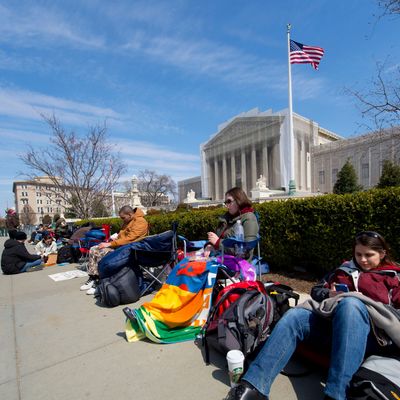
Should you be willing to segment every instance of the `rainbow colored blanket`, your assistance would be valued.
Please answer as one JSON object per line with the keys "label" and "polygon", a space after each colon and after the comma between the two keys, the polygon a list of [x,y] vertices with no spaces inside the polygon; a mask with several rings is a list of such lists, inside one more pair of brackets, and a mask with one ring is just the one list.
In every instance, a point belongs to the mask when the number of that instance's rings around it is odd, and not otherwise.
{"label": "rainbow colored blanket", "polygon": [[177,264],[170,273],[166,282],[151,301],[143,304],[140,308],[133,310],[135,317],[134,321],[127,319],[125,331],[128,342],[140,340],[146,337],[157,343],[174,343],[189,340],[193,340],[200,331],[207,319],[211,304],[211,296],[219,264],[215,261],[190,261],[186,258]]}

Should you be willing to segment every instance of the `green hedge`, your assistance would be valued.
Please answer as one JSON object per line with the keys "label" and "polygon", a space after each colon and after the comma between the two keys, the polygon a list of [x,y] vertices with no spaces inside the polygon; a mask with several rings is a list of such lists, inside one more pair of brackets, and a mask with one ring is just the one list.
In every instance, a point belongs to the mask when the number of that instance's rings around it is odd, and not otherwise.
{"label": "green hedge", "polygon": [[[277,200],[255,205],[260,217],[261,253],[273,271],[291,270],[295,267],[302,267],[314,275],[320,275],[336,266],[343,260],[351,257],[352,239],[357,232],[364,230],[374,230],[379,232],[389,241],[395,259],[400,259],[400,187],[343,195],[326,195],[302,199]],[[189,211],[146,216],[150,224],[150,233],[155,234],[170,229],[173,221],[179,221],[178,233],[190,240],[206,239],[208,231],[215,231],[218,215],[224,214],[225,208],[211,210],[187,210]],[[111,223],[112,232],[117,232],[121,226],[119,218],[95,220],[96,224]]]}
{"label": "green hedge", "polygon": [[400,252],[400,188],[383,189],[344,195],[327,195],[304,199],[294,199],[261,204],[257,208],[260,214],[261,219],[262,254],[268,261],[273,269],[291,269],[295,266],[299,266],[316,275],[320,275],[338,265],[342,260],[350,258],[352,251],[351,247],[353,238],[357,232],[365,230],[374,230],[382,234],[390,244],[394,258],[399,260]]}

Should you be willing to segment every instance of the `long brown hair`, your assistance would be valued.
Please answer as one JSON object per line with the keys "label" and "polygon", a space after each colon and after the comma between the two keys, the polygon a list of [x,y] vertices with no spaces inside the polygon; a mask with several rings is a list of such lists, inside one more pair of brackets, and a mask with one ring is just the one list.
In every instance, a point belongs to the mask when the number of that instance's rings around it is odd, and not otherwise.
{"label": "long brown hair", "polygon": [[384,256],[381,261],[381,265],[390,265],[394,263],[390,255],[390,248],[383,236],[376,232],[372,231],[364,231],[357,234],[354,241],[353,246],[353,259],[355,262],[355,247],[359,244],[367,247],[375,251],[380,252],[384,252]]}
{"label": "long brown hair", "polygon": [[252,203],[245,193],[242,189],[238,187],[236,187],[229,189],[225,194],[225,196],[230,195],[236,202],[240,210],[247,208],[252,207]]}

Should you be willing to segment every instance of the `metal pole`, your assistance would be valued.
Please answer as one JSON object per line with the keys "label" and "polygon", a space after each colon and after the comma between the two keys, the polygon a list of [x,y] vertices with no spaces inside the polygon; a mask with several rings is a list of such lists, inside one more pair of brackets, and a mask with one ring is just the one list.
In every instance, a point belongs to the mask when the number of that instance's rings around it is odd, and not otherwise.
{"label": "metal pole", "polygon": [[290,51],[290,36],[291,24],[287,24],[287,35],[288,57],[288,91],[289,113],[289,144],[290,148],[289,155],[290,153],[289,166],[290,166],[289,171],[289,187],[288,189],[289,195],[294,195],[296,187],[295,181],[294,154],[294,141],[293,122],[292,99],[292,83],[291,74]]}

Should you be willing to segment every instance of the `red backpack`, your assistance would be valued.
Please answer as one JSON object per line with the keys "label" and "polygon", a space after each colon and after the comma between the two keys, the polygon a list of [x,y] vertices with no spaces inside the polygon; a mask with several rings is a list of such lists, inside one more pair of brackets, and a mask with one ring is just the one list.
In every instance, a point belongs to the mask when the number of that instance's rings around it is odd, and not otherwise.
{"label": "red backpack", "polygon": [[230,285],[221,290],[217,297],[216,301],[210,312],[206,323],[202,331],[202,342],[205,348],[205,358],[207,365],[209,362],[209,346],[224,354],[231,350],[241,350],[245,356],[254,352],[262,342],[266,339],[273,321],[274,313],[274,303],[270,296],[268,296],[262,283],[257,281],[248,281],[246,282],[241,282]]}

